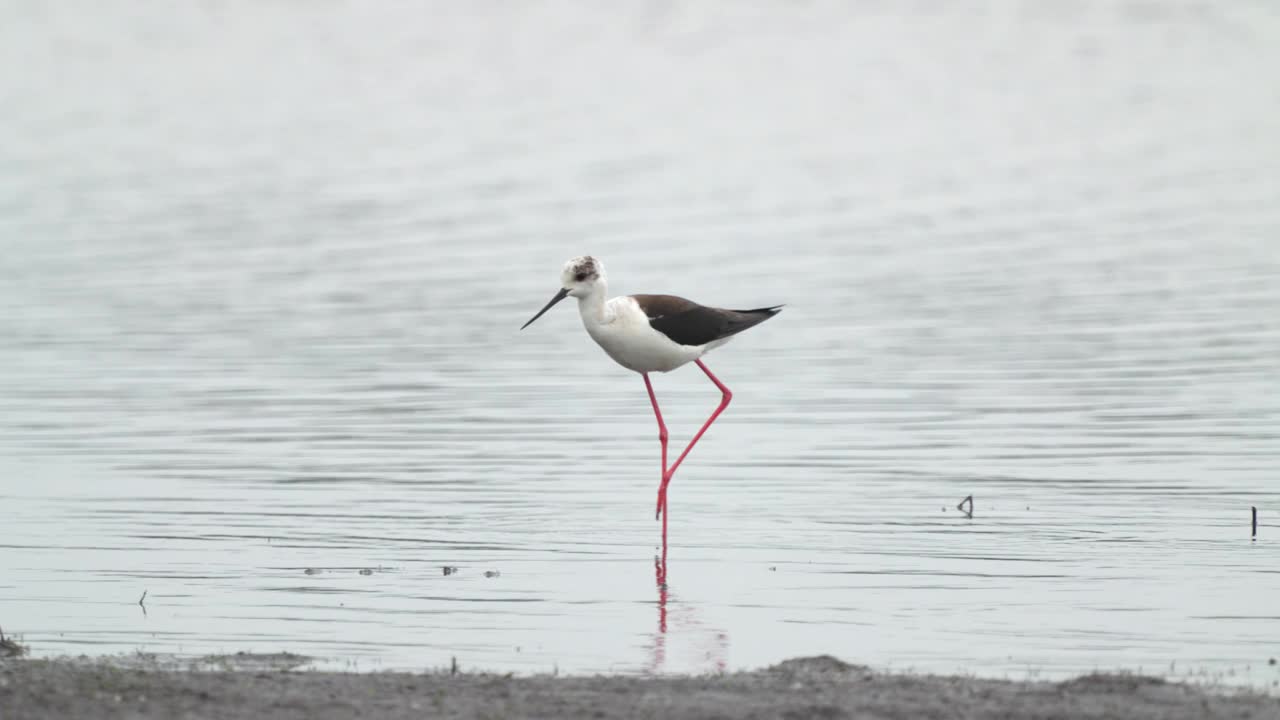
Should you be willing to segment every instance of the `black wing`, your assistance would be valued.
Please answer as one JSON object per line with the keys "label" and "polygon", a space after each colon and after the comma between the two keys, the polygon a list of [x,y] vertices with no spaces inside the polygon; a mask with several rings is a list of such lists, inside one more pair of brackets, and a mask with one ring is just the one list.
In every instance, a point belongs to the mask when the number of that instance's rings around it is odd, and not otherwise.
{"label": "black wing", "polygon": [[651,326],[678,344],[689,346],[699,346],[734,335],[766,320],[780,312],[780,306],[747,310],[735,310],[707,307],[679,297],[658,295],[635,295],[635,299],[648,318]]}

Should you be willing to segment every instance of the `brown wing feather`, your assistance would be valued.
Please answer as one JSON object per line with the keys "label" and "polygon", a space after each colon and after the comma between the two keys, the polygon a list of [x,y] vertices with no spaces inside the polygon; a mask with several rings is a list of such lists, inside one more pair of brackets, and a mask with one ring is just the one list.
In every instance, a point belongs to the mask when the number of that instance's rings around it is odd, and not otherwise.
{"label": "brown wing feather", "polygon": [[666,295],[634,295],[635,299],[648,318],[651,326],[678,344],[689,346],[703,345],[738,333],[766,320],[779,312],[781,306],[748,310],[732,310],[703,306],[683,298]]}

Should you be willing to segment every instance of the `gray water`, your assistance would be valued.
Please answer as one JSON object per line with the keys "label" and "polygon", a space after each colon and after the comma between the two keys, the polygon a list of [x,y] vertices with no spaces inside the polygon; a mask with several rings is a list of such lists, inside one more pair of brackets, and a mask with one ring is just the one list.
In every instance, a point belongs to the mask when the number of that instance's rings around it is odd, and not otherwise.
{"label": "gray water", "polygon": [[[1280,649],[1280,315],[1280,16],[1273,2],[968,3],[939,14],[926,3],[701,3],[498,3],[476,15],[473,3],[6,3],[0,29],[0,626],[40,653],[291,651],[354,668],[476,667],[527,672],[697,672],[747,668],[818,652],[887,668],[1041,677],[1116,668],[1272,685]],[[736,398],[675,477],[665,594],[656,584],[658,441],[642,382],[595,348],[569,305],[516,332],[555,290],[563,260],[589,252],[607,263],[614,293],[669,292],[732,308],[788,303],[783,313],[706,358]],[[719,393],[692,366],[654,380],[678,449],[716,405]],[[1250,540],[1250,506],[1261,512],[1257,540]],[[954,507],[973,494],[972,519]]]}

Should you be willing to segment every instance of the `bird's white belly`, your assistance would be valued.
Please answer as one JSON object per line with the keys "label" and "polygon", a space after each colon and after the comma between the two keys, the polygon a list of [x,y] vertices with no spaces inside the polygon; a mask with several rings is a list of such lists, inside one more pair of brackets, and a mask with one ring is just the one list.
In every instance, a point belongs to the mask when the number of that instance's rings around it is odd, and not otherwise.
{"label": "bird's white belly", "polygon": [[613,323],[598,325],[587,325],[586,329],[591,336],[611,358],[623,366],[637,372],[669,372],[701,356],[705,348],[679,345],[650,327],[646,319],[642,325],[620,318]]}

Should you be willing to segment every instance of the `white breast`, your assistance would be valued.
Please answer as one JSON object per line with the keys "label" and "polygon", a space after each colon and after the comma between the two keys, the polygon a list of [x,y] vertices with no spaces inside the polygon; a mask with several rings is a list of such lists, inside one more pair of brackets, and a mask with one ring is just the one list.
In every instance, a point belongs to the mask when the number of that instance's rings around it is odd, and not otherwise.
{"label": "white breast", "polygon": [[605,310],[603,322],[595,322],[584,313],[584,326],[590,335],[610,357],[623,366],[637,372],[668,372],[700,357],[708,348],[704,346],[693,347],[680,345],[652,328],[646,315],[632,297],[623,296],[610,299]]}

